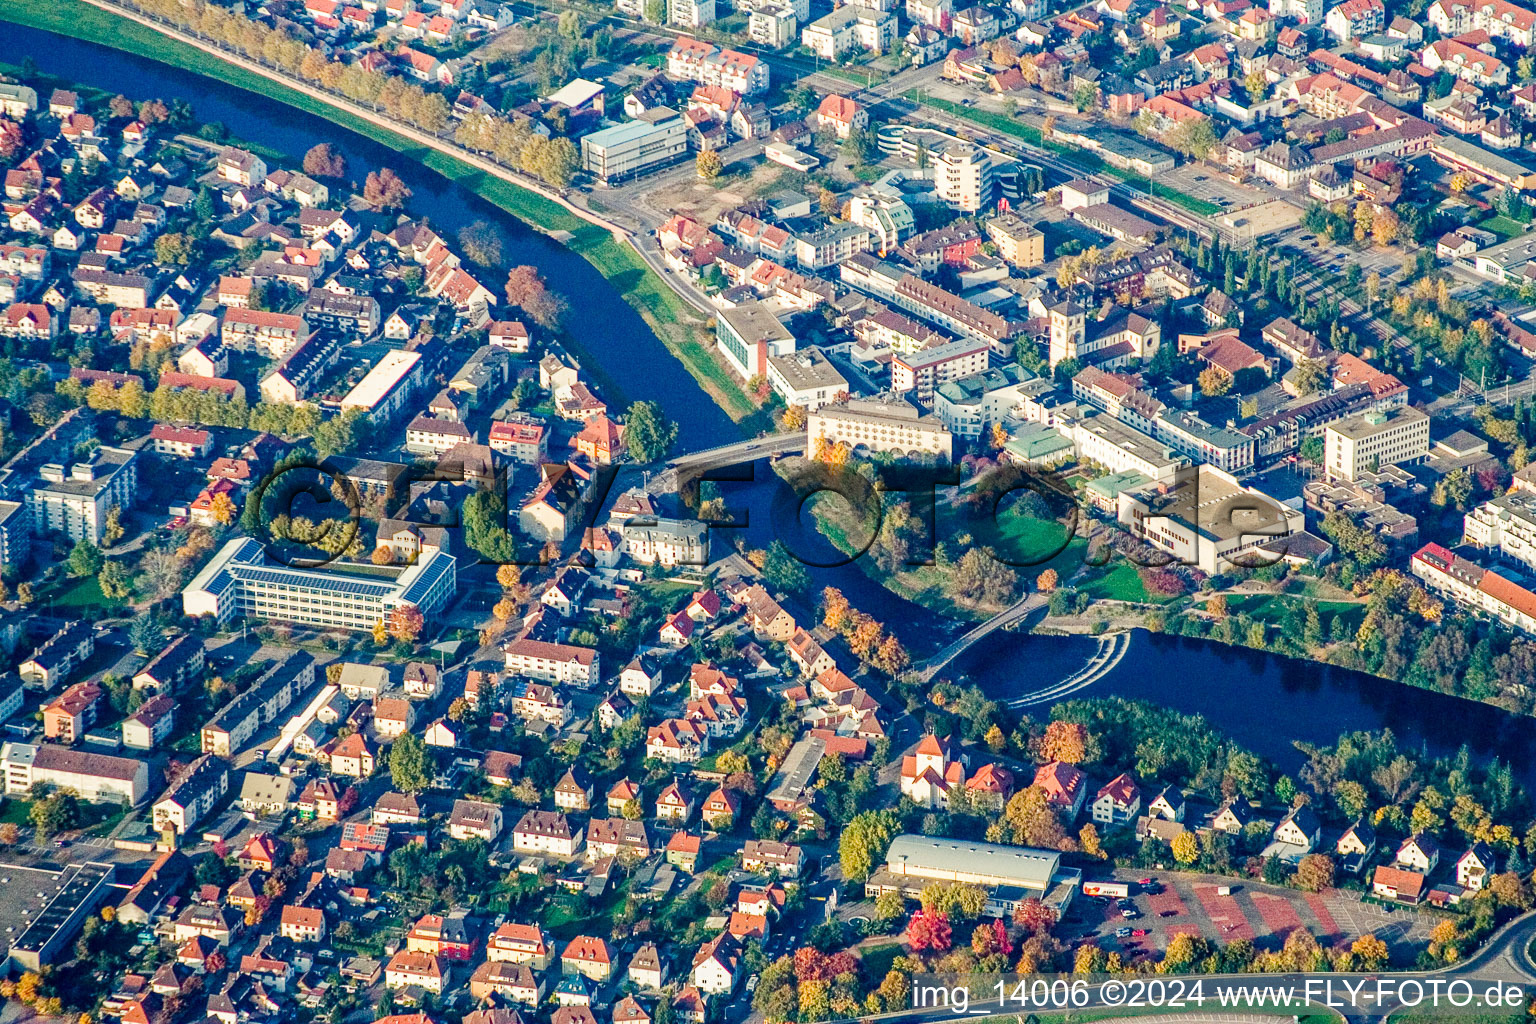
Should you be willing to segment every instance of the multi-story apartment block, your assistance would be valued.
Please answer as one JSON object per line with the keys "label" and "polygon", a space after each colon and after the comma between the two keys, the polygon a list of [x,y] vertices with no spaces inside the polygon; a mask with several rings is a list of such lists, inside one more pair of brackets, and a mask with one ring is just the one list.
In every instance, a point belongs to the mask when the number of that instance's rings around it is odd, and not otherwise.
{"label": "multi-story apartment block", "polygon": [[[705,85],[720,86],[745,96],[765,91],[769,85],[769,71],[767,63],[751,55],[717,47],[710,43],[684,36],[677,39],[667,56],[667,72],[672,77]],[[796,16],[801,20],[805,19],[807,12],[795,9]]]}
{"label": "multi-story apartment block", "polygon": [[1385,26],[1385,8],[1383,0],[1346,0],[1329,11],[1323,21],[1328,33],[1343,41],[1380,33]]}
{"label": "multi-story apartment block", "polygon": [[1430,417],[1425,413],[1408,405],[1397,408],[1371,411],[1330,424],[1323,431],[1325,451],[1324,468],[1328,480],[1352,480],[1361,473],[1376,470],[1383,466],[1416,462],[1426,457],[1429,449]]}
{"label": "multi-story apartment block", "polygon": [[524,638],[514,641],[504,649],[507,670],[530,679],[555,684],[571,685],[583,688],[596,684],[600,677],[600,660],[598,652],[589,648]]}
{"label": "multi-story apartment block", "polygon": [[773,49],[781,49],[793,45],[797,37],[799,22],[794,12],[790,7],[772,3],[764,3],[754,7],[749,16],[748,34],[754,43]]}
{"label": "multi-story apartment block", "polygon": [[681,565],[702,567],[709,562],[708,528],[706,524],[693,520],[684,520],[652,516],[637,516],[625,520],[620,527],[621,550],[635,561],[646,565],[659,564],[668,568]]}
{"label": "multi-story apartment block", "polygon": [[261,727],[273,724],[298,696],[313,686],[315,680],[314,659],[304,652],[295,651],[270,665],[252,685],[229,702],[204,724],[201,733],[201,748],[204,753],[226,758],[233,757]]}
{"label": "multi-story apartment block", "polygon": [[157,831],[183,836],[210,813],[228,793],[229,781],[229,765],[223,758],[210,754],[203,754],[165,792],[153,805],[153,823]]}
{"label": "multi-story apartment block", "polygon": [[260,390],[263,400],[275,404],[295,404],[309,398],[319,385],[325,373],[339,358],[342,346],[340,336],[333,331],[318,331],[295,348],[269,373],[260,381]]}
{"label": "multi-story apartment block", "polygon": [[1023,270],[1041,265],[1045,259],[1044,236],[1040,230],[1013,213],[1005,213],[987,220],[985,229],[990,240],[998,246],[998,256]]}
{"label": "multi-story apartment block", "polygon": [[83,621],[75,621],[63,626],[18,666],[18,673],[26,685],[43,690],[51,690],[67,677],[77,667],[93,655],[96,641],[94,625]]}
{"label": "multi-story apartment block", "polygon": [[425,380],[425,368],[420,350],[410,351],[396,349],[389,352],[341,399],[342,412],[357,409],[367,414],[372,423],[381,426],[398,413],[412,393]]}
{"label": "multi-story apartment block", "polygon": [[85,460],[69,466],[53,463],[41,466],[39,480],[27,494],[26,503],[31,513],[33,530],[37,534],[60,532],[73,541],[86,540],[101,546],[107,515],[114,506],[125,510],[133,504],[138,482],[137,452],[112,446],[100,446]]}
{"label": "multi-story apartment block", "polygon": [[1536,569],[1536,495],[1528,491],[1517,491],[1493,499],[1470,510],[1464,517],[1464,536],[1468,543],[1495,551],[1503,556]]}
{"label": "multi-story apartment block", "polygon": [[697,30],[711,24],[716,19],[716,7],[715,0],[667,0],[667,20],[670,25],[689,30]]}
{"label": "multi-story apartment block", "polygon": [[1002,365],[938,385],[933,394],[933,412],[953,434],[969,439],[980,437],[993,424],[1002,423],[1022,408],[1026,386],[1037,378],[1014,363],[1007,363]]}
{"label": "multi-story apartment block", "polygon": [[292,351],[308,336],[309,326],[304,316],[240,308],[225,310],[220,339],[225,346],[240,351],[254,350],[265,354],[272,358],[280,358]]}
{"label": "multi-story apartment block", "polygon": [[1462,605],[1488,613],[1516,629],[1528,634],[1536,634],[1536,594],[1494,570],[1484,568],[1469,560],[1456,555],[1439,544],[1424,545],[1411,559],[1411,571],[1432,590],[1448,597]]}
{"label": "multi-story apartment block", "polygon": [[980,147],[964,142],[944,142],[932,154],[933,177],[935,194],[951,208],[959,211],[973,213],[991,205],[995,191],[995,174],[991,157]]}
{"label": "multi-story apartment block", "polygon": [[893,356],[890,369],[892,390],[897,392],[914,391],[921,402],[929,402],[939,385],[981,372],[987,368],[991,349],[989,342],[970,339],[962,339],[924,348],[915,352]]}
{"label": "multi-story apartment block", "polygon": [[897,20],[895,14],[851,4],[834,9],[830,14],[808,24],[801,34],[802,44],[820,57],[833,60],[854,49],[863,49],[877,54],[887,52],[896,40]]}
{"label": "multi-story apartment block", "polygon": [[787,355],[770,357],[768,361],[768,379],[775,392],[790,406],[801,406],[809,411],[814,410],[849,390],[847,381],[822,351],[816,348],[808,348]]}
{"label": "multi-story apartment block", "polygon": [[1529,47],[1536,43],[1536,12],[1503,0],[1436,0],[1427,10],[1428,21],[1443,37],[1456,37],[1475,30],[1481,30],[1494,38],[1502,38],[1519,47]]}
{"label": "multi-story apartment block", "polygon": [[55,744],[35,745],[8,741],[0,750],[0,770],[6,794],[26,796],[38,783],[46,783],[60,789],[73,789],[83,800],[138,805],[149,795],[149,765],[143,761],[84,751]]}
{"label": "multi-story apartment block", "polygon": [[234,538],[208,562],[182,593],[184,612],[190,616],[210,616],[221,625],[241,616],[282,620],[325,629],[338,628],[370,632],[379,621],[387,622],[397,608],[415,607],[429,618],[446,605],[456,591],[456,561],[442,550],[432,550],[394,575],[384,574],[355,575],[331,567],[303,568],[270,563],[263,545],[248,538]]}
{"label": "multi-story apartment block", "polygon": [[1007,319],[915,275],[909,274],[899,279],[892,300],[898,307],[963,338],[986,342],[1001,355],[1010,354],[1015,327]]}

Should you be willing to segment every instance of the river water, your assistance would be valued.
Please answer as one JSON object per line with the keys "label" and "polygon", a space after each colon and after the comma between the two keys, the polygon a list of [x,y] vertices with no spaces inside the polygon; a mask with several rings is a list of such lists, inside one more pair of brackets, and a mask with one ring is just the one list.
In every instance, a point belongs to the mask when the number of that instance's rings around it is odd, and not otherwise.
{"label": "river water", "polygon": [[[44,72],[131,98],[185,99],[201,122],[221,121],[237,136],[287,155],[296,167],[309,146],[327,140],[346,156],[353,180],[388,165],[414,190],[409,209],[449,235],[476,219],[498,223],[508,235],[507,263],[531,263],[572,303],[571,332],[625,399],[660,401],[680,426],[679,449],[696,450],[737,440],[741,432],[705,393],[609,282],[581,257],[458,185],[375,142],[314,116],[230,86],[120,51],[6,23],[6,60],[17,62],[29,55]],[[1502,757],[1529,781],[1536,777],[1532,721],[1483,705],[1358,674],[1204,641],[1137,633],[1127,656],[1105,676],[1076,696],[1122,695],[1204,715],[1239,742],[1291,771],[1303,760],[1292,741],[1329,743],[1343,731],[1389,727],[1432,754],[1450,753],[1465,741],[1480,755]],[[755,463],[753,482],[721,485],[729,506],[738,511],[746,544],[759,548],[780,537],[819,564],[809,568],[815,587],[838,586],[854,605],[889,624],[919,658],[968,628],[891,594],[840,558],[804,515],[799,515],[765,463]],[[1065,678],[1084,664],[1096,648],[1093,639],[1028,636],[1000,631],[968,650],[948,674],[973,680],[996,698],[1006,699]]]}
{"label": "river water", "polygon": [[[510,240],[504,251],[508,265],[535,264],[554,290],[566,296],[573,307],[568,326],[577,344],[600,364],[607,382],[624,402],[645,399],[661,402],[678,424],[682,447],[700,449],[740,440],[741,431],[675,359],[618,291],[583,257],[530,228],[491,203],[414,161],[401,159],[392,149],[319,117],[223,83],[118,50],[8,23],[3,23],[5,60],[16,63],[29,55],[43,72],[137,100],[181,98],[190,104],[199,122],[222,122],[236,136],[284,154],[295,169],[313,144],[328,141],[346,156],[349,178],[360,183],[369,171],[389,166],[413,189],[408,212],[425,218],[449,239],[462,227],[479,219],[500,225]],[[500,280],[486,283],[499,291]]]}

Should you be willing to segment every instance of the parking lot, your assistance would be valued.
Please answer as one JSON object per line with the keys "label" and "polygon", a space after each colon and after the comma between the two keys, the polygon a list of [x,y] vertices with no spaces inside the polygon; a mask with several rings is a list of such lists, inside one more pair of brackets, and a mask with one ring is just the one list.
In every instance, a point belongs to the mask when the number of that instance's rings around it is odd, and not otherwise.
{"label": "parking lot", "polygon": [[1182,164],[1169,171],[1163,172],[1157,175],[1158,182],[1187,195],[1234,210],[1263,203],[1273,198],[1270,192],[1232,181],[1229,176],[1208,166],[1199,164]]}
{"label": "parking lot", "polygon": [[[1130,883],[1136,917],[1126,918],[1116,900],[1077,896],[1063,923],[1062,934],[1070,939],[1093,936],[1105,949],[1116,949],[1129,958],[1142,954],[1158,955],[1174,935],[1192,934],[1222,945],[1243,937],[1264,949],[1278,949],[1290,933],[1299,928],[1311,933],[1325,946],[1347,945],[1365,933],[1374,934],[1386,941],[1397,959],[1412,959],[1427,943],[1435,918],[1405,908],[1391,909],[1360,902],[1357,893],[1334,889],[1315,894],[1253,882],[1155,871],[1146,873],[1118,871],[1115,880]],[[1149,892],[1134,883],[1144,876],[1155,881]],[[1125,927],[1145,934],[1117,937],[1116,932]]]}

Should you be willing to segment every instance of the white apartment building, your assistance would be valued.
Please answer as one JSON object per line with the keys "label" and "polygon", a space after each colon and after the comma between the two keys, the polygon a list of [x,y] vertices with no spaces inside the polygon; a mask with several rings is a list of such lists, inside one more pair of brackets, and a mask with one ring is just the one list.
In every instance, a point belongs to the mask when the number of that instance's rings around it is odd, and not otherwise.
{"label": "white apartment building", "polygon": [[1076,444],[1079,458],[1099,463],[1113,473],[1135,471],[1154,481],[1171,480],[1187,461],[1169,447],[1150,436],[1105,414],[1094,412],[1079,418],[1064,421],[1057,426],[1061,432]]}
{"label": "white apartment building", "polygon": [[[769,68],[765,62],[754,56],[733,50],[721,49],[710,43],[684,36],[677,39],[667,55],[667,73],[672,77],[701,84],[723,87],[744,96],[753,95],[767,89],[769,85]],[[786,4],[802,22],[808,17],[808,3],[804,0]]]}
{"label": "white apartment building", "polygon": [[897,20],[894,14],[851,4],[835,9],[829,14],[809,24],[801,33],[801,42],[823,59],[834,60],[855,49],[861,49],[877,53],[887,52],[894,43],[897,33]]}
{"label": "white apartment building", "polygon": [[595,684],[600,678],[600,660],[598,652],[589,648],[523,638],[514,641],[504,649],[506,667],[510,673],[547,683],[570,685],[584,688]]}
{"label": "white apartment building", "polygon": [[680,28],[696,30],[712,23],[716,18],[716,7],[715,0],[668,0],[667,9],[667,19],[669,24]]}
{"label": "white apartment building", "polygon": [[921,401],[928,403],[937,387],[948,382],[973,375],[987,368],[991,349],[989,342],[973,339],[961,339],[893,356],[891,362],[891,388],[897,392],[914,391]]}
{"label": "white apartment building", "polygon": [[701,567],[709,563],[708,527],[703,522],[651,516],[635,516],[624,521],[620,527],[622,552],[641,564],[659,564],[665,567],[684,565]]}
{"label": "white apartment building", "polygon": [[75,542],[84,539],[100,546],[107,514],[114,505],[126,511],[132,504],[137,490],[137,451],[102,445],[85,460],[66,467],[62,464],[46,464],[40,468],[40,479],[26,495],[26,503],[32,517],[33,532],[40,535],[49,532],[62,533]]}
{"label": "white apartment building", "polygon": [[933,455],[947,462],[953,456],[953,435],[936,416],[922,414],[899,395],[888,394],[879,397],[854,399],[830,403],[811,413],[807,422],[808,443],[814,445],[819,439],[831,445],[842,441],[857,450],[890,452],[914,456]]}
{"label": "white apartment building", "polygon": [[1427,10],[1428,21],[1443,37],[1455,37],[1474,30],[1484,30],[1490,37],[1506,39],[1519,47],[1529,47],[1536,43],[1536,12],[1502,0],[1436,0]]}
{"label": "white apartment building", "polygon": [[149,795],[149,764],[140,760],[95,753],[51,743],[39,745],[8,741],[0,750],[0,770],[6,794],[25,796],[39,782],[74,790],[81,798],[90,801],[137,805]]}
{"label": "white apartment building", "polygon": [[953,434],[969,439],[978,438],[993,424],[1002,422],[1022,408],[1027,383],[1026,374],[1016,363],[1009,363],[941,384],[934,390],[933,403],[934,413]]}
{"label": "white apartment building", "polygon": [[1416,462],[1428,456],[1431,418],[1425,413],[1408,405],[1386,410],[1374,410],[1330,424],[1324,429],[1325,471],[1328,480],[1352,480],[1362,473],[1376,470],[1387,465]]}
{"label": "white apartment building", "polygon": [[782,49],[793,45],[797,37],[799,22],[793,10],[786,6],[769,3],[754,7],[749,16],[748,31],[749,38],[759,45],[773,49]]}
{"label": "white apartment building", "polygon": [[396,349],[387,353],[341,400],[341,409],[343,413],[355,409],[363,411],[374,424],[383,424],[395,415],[424,376],[420,352]]}
{"label": "white apartment building", "polygon": [[1536,569],[1536,494],[1523,490],[1497,497],[1467,512],[1464,518],[1464,533],[1466,542],[1497,552],[1506,557]]}
{"label": "white apartment building", "polygon": [[1257,548],[1304,530],[1304,513],[1275,501],[1260,491],[1241,485],[1233,476],[1206,464],[1179,473],[1175,478],[1135,490],[1121,491],[1118,497],[1118,520],[1132,535],[1211,575],[1236,565],[1262,566],[1273,558],[1254,554]]}
{"label": "white apartment building", "polygon": [[233,538],[209,561],[182,592],[184,613],[190,617],[211,616],[222,626],[241,616],[280,620],[326,629],[372,630],[380,620],[387,622],[397,607],[416,606],[428,619],[445,606],[456,592],[456,562],[452,556],[434,549],[393,577],[373,571],[369,575],[351,574],[334,567],[301,568],[269,562],[263,544],[248,538]]}
{"label": "white apartment building", "polygon": [[1411,559],[1411,571],[1432,590],[1470,608],[1488,613],[1509,625],[1528,634],[1536,634],[1536,595],[1521,585],[1496,572],[1456,555],[1441,545],[1430,543],[1421,548]]}
{"label": "white apartment building", "polygon": [[1323,20],[1324,8],[1322,0],[1269,0],[1269,10],[1272,15],[1283,18],[1289,17],[1302,24],[1315,24]]}
{"label": "white apartment building", "polygon": [[950,208],[964,212],[977,212],[992,204],[995,180],[991,158],[980,147],[964,142],[944,142],[931,155],[935,192]]}

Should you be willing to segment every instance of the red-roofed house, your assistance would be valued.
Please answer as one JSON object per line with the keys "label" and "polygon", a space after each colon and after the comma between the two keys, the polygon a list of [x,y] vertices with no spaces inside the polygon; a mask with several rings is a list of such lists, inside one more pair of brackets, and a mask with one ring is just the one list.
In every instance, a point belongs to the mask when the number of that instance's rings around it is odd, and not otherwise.
{"label": "red-roofed house", "polygon": [[869,116],[866,110],[858,103],[850,98],[831,93],[823,99],[816,112],[817,129],[832,129],[840,139],[846,139],[852,131],[866,129],[869,122]]}

